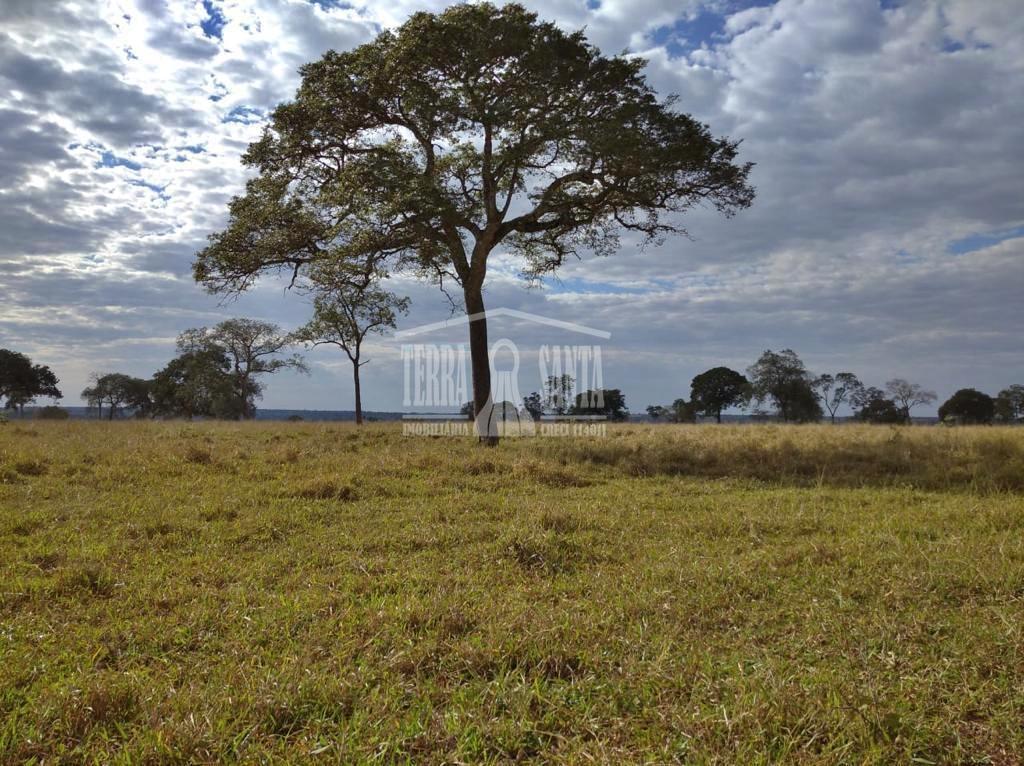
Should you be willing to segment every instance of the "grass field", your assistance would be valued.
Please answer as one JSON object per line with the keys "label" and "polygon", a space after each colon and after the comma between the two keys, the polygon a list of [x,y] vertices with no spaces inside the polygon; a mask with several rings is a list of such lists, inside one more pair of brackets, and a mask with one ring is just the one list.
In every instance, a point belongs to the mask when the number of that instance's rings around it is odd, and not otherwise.
{"label": "grass field", "polygon": [[618,427],[602,440],[509,440],[489,451],[464,440],[403,438],[394,426],[70,422],[0,425],[0,761],[7,763],[341,762],[478,763],[525,761],[575,763],[1022,763],[1024,752],[1024,429],[725,426]]}

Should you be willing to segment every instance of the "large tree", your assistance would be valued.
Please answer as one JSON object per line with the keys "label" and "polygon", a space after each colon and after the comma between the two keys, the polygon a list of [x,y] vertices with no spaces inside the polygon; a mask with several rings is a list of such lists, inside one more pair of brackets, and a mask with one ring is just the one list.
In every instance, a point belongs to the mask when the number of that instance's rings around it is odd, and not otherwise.
{"label": "large tree", "polygon": [[409,299],[396,296],[373,283],[366,286],[356,286],[344,280],[337,283],[321,278],[312,286],[314,311],[312,319],[293,334],[294,340],[313,346],[328,344],[341,348],[352,363],[353,373],[356,424],[361,425],[363,421],[360,376],[360,368],[368,362],[362,358],[362,345],[370,333],[381,333],[396,327],[398,315],[408,312]]}
{"label": "large tree", "polygon": [[815,380],[807,370],[803,362],[793,350],[785,349],[779,352],[766,350],[754,365],[748,368],[747,374],[751,382],[753,399],[759,403],[769,400],[776,406],[780,418],[785,421],[808,422],[819,420],[823,413],[814,386]]}
{"label": "large tree", "polygon": [[984,393],[972,388],[958,390],[945,402],[938,408],[938,416],[940,421],[964,424],[987,424],[992,422],[995,414],[995,402],[993,398]]}
{"label": "large tree", "polygon": [[284,356],[285,351],[296,342],[292,336],[273,323],[247,318],[237,318],[224,321],[211,328],[202,327],[187,330],[179,336],[177,344],[180,352],[197,351],[219,351],[228,361],[234,382],[234,389],[238,402],[238,416],[246,420],[255,416],[255,401],[262,395],[262,385],[257,377],[291,368],[305,372],[305,364],[298,355]]}
{"label": "large tree", "polygon": [[694,377],[691,383],[691,401],[696,409],[705,416],[715,417],[717,422],[721,424],[721,414],[724,409],[742,404],[749,399],[751,391],[750,383],[742,374],[726,367],[715,367]]}
{"label": "large tree", "polygon": [[58,379],[51,369],[45,365],[33,364],[30,358],[21,353],[5,349],[0,349],[0,398],[5,409],[16,409],[23,411],[24,406],[41,396],[56,399],[62,398],[62,394],[58,387]]}
{"label": "large tree", "polygon": [[931,403],[937,400],[937,393],[925,389],[920,385],[901,378],[895,378],[886,382],[886,393],[895,402],[902,412],[904,421],[909,424],[911,420],[910,412],[913,407]]}
{"label": "large tree", "polygon": [[244,396],[240,396],[230,360],[221,348],[209,346],[184,350],[154,375],[150,388],[154,414],[167,417],[183,417],[190,420],[196,417],[209,417],[229,419],[242,418],[249,406],[248,402],[257,392],[253,390],[243,391]]}
{"label": "large tree", "polygon": [[293,102],[277,107],[262,138],[242,158],[259,173],[230,205],[230,222],[196,258],[194,276],[214,292],[245,290],[260,273],[283,269],[297,276],[310,264],[324,260],[343,265],[357,284],[383,269],[412,269],[446,287],[454,282],[468,316],[475,406],[481,412],[491,395],[484,293],[489,256],[496,249],[523,258],[523,273],[535,278],[557,270],[568,257],[614,252],[623,229],[649,242],[681,230],[679,213],[704,203],[728,215],[752,203],[753,191],[747,182],[750,165],[737,162],[737,141],[713,136],[708,127],[675,109],[672,100],[660,100],[642,75],[644,60],[625,56],[605,57],[578,32],[566,33],[518,5],[466,4],[436,14],[416,13],[397,30],[382,32],[374,41],[347,52],[331,52],[301,69],[302,83]]}

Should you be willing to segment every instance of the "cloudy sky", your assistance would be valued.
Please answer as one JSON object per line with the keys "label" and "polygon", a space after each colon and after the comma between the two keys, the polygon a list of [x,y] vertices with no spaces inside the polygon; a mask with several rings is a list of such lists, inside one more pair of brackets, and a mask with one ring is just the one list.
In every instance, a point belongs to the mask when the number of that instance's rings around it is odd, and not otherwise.
{"label": "cloudy sky", "polygon": [[[992,392],[1024,378],[1024,20],[1019,0],[779,0],[551,0],[526,4],[567,29],[584,28],[601,50],[643,55],[651,82],[717,133],[743,139],[741,159],[757,163],[751,179],[759,194],[753,207],[728,221],[698,210],[687,221],[691,236],[643,251],[626,239],[619,255],[573,263],[547,288],[528,291],[516,278],[516,264],[497,257],[487,297],[489,307],[505,306],[604,329],[604,384],[623,388],[633,410],[687,395],[691,376],[718,363],[744,369],[765,348],[793,347],[816,373],[851,369],[872,385],[898,375],[927,384],[943,398],[964,385]],[[272,279],[228,306],[203,292],[188,275],[193,254],[224,221],[227,200],[245,184],[238,156],[259,132],[269,110],[295,93],[298,66],[329,50],[357,46],[416,11],[441,9],[444,4],[403,0],[354,4],[316,0],[85,0],[75,3],[0,0],[0,342],[54,368],[72,405],[91,372],[121,371],[147,377],[171,357],[177,332],[232,316],[253,316],[294,327],[306,320],[309,306]],[[312,376],[282,375],[268,384],[263,407],[350,409],[349,368],[337,352],[311,352]],[[371,409],[400,410],[403,380],[394,341],[371,348],[363,404]],[[394,287],[414,299],[405,327],[445,319],[449,304],[433,286],[401,282]],[[521,335],[524,348],[536,339],[520,326],[499,332]]]}

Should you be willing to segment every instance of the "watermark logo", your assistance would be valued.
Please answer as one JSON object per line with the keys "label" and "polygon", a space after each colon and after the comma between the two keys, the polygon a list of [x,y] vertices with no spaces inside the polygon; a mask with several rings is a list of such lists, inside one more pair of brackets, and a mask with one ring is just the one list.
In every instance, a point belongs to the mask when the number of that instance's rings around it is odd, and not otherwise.
{"label": "watermark logo", "polygon": [[459,317],[402,331],[394,336],[401,344],[404,387],[404,434],[430,436],[484,436],[505,437],[606,435],[605,421],[615,418],[622,406],[604,388],[602,347],[598,341],[610,339],[610,333],[582,325],[510,309],[486,311],[489,332],[500,336],[489,344],[490,391],[486,404],[478,410],[473,403],[472,367],[468,343],[449,340],[453,335],[466,333],[468,323],[480,315]]}

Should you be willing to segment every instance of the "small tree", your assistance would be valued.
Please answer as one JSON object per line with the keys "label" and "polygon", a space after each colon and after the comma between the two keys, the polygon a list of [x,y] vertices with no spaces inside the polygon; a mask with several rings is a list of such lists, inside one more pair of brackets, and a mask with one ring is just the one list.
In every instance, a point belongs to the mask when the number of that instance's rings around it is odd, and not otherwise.
{"label": "small tree", "polygon": [[1004,423],[1016,423],[1024,421],[1024,385],[1015,384],[999,392],[995,402],[996,419]]}
{"label": "small tree", "polygon": [[691,384],[691,401],[699,413],[705,416],[716,418],[716,422],[721,423],[721,414],[724,409],[740,405],[749,400],[751,393],[750,383],[745,376],[727,367],[716,367],[694,377]]}
{"label": "small tree", "polygon": [[62,399],[62,394],[58,388],[58,379],[49,367],[32,363],[26,355],[5,349],[0,349],[0,400],[4,400],[4,409],[23,411],[25,405],[31,403],[38,397],[42,396],[54,399]]}
{"label": "small tree", "polygon": [[910,412],[913,407],[928,404],[937,400],[937,396],[935,392],[923,389],[919,384],[911,383],[903,378],[896,378],[886,382],[886,393],[895,402],[902,412],[904,421],[909,424],[911,420]]}
{"label": "small tree", "polygon": [[696,407],[692,402],[688,402],[682,398],[678,398],[670,405],[669,409],[672,421],[676,423],[696,423],[698,412]]}
{"label": "small tree", "polygon": [[257,377],[287,369],[306,371],[305,362],[297,355],[281,357],[285,350],[295,342],[292,336],[283,331],[276,324],[253,319],[237,318],[224,321],[212,328],[205,327],[187,330],[179,336],[177,343],[179,351],[183,353],[192,351],[205,352],[218,350],[228,362],[234,382],[234,391],[239,403],[238,418],[247,419],[255,417],[255,400],[262,396],[262,386]]}
{"label": "small tree", "polygon": [[988,424],[992,422],[995,412],[995,403],[993,398],[975,389],[969,388],[959,390],[939,407],[938,414],[940,421],[964,424]]}
{"label": "small tree", "polygon": [[855,418],[864,422],[873,423],[883,423],[894,424],[903,422],[903,416],[900,410],[894,402],[886,397],[883,391],[875,387],[868,387],[857,390],[850,398],[850,403],[855,411]]}
{"label": "small tree", "polygon": [[813,385],[814,380],[793,349],[786,349],[777,353],[767,349],[753,366],[748,368],[747,373],[751,383],[753,399],[759,404],[769,399],[775,406],[782,421],[809,422],[819,420],[823,414]]}
{"label": "small tree", "polygon": [[103,406],[108,405],[108,419],[113,420],[122,409],[131,409],[141,415],[148,414],[151,409],[151,402],[149,393],[150,385],[148,381],[120,373],[110,373],[101,375],[92,373],[93,385],[83,390],[81,396],[90,406],[96,408],[98,417],[102,418]]}
{"label": "small tree", "polygon": [[619,389],[602,389],[598,390],[588,390],[576,396],[569,414],[578,415],[601,415],[612,421],[623,421],[628,419],[629,414],[624,395]]}
{"label": "small tree", "polygon": [[294,339],[313,347],[324,344],[334,345],[343,350],[352,364],[353,374],[356,424],[361,425],[363,421],[360,378],[360,367],[369,362],[361,360],[363,342],[369,334],[379,334],[396,327],[397,315],[408,313],[409,298],[400,298],[373,285],[358,287],[348,282],[340,282],[332,285],[321,283],[313,288],[316,292],[313,319],[294,334]]}
{"label": "small tree", "polygon": [[542,396],[539,392],[533,392],[523,398],[523,407],[530,417],[535,421],[539,421],[544,412],[544,404]]}
{"label": "small tree", "polygon": [[[682,231],[679,214],[703,204],[729,215],[751,204],[754,194],[747,181],[750,165],[737,162],[738,142],[713,136],[709,128],[657,97],[643,75],[644,60],[631,56],[604,57],[580,32],[568,33],[516,4],[459,3],[438,14],[416,13],[398,29],[384,31],[373,41],[346,52],[331,51],[301,69],[302,83],[294,101],[277,108],[262,139],[251,146],[242,161],[259,171],[242,196],[231,201],[229,225],[197,257],[194,276],[214,292],[247,289],[259,274],[286,269],[294,275],[316,262],[349,263],[374,271],[386,263],[459,288],[467,315],[475,405],[481,412],[492,395],[484,295],[489,256],[496,250],[524,259],[524,272],[535,278],[555,271],[574,255],[614,253],[621,230],[632,231],[648,242]],[[497,444],[496,436],[480,434],[484,444]]]}
{"label": "small tree", "polygon": [[649,405],[646,409],[648,415],[653,420],[664,418],[666,422],[675,423],[696,423],[698,411],[694,404],[679,397],[669,405]]}
{"label": "small tree", "polygon": [[836,413],[841,405],[845,403],[850,403],[857,398],[859,393],[864,390],[864,386],[854,373],[846,372],[841,372],[833,376],[829,374],[824,374],[818,377],[814,384],[816,389],[820,392],[821,400],[830,416],[831,424],[835,423]]}
{"label": "small tree", "polygon": [[670,414],[668,408],[662,405],[648,405],[645,410],[648,416],[651,420],[656,421],[662,418],[668,418]]}

